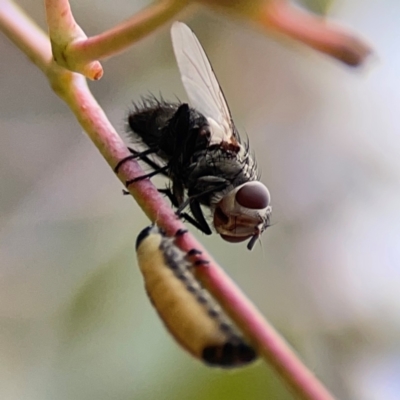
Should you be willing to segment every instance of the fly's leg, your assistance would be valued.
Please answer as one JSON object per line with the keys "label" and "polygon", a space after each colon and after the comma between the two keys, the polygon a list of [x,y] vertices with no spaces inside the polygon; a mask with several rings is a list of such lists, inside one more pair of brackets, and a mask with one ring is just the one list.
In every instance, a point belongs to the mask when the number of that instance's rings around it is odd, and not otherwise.
{"label": "fly's leg", "polygon": [[126,181],[125,185],[128,186],[136,182],[143,180],[147,178],[150,178],[160,173],[163,173],[168,170],[169,166],[167,165],[165,165],[165,166],[158,169],[149,173],[133,179],[128,181]]}
{"label": "fly's leg", "polygon": [[203,191],[203,192],[192,195],[191,195],[182,203],[181,204],[178,209],[178,213],[184,209],[192,202],[198,198],[213,192],[222,190],[226,188],[228,184],[224,182],[225,183],[219,184],[208,189]]}
{"label": "fly's leg", "polygon": [[206,221],[205,223],[208,229],[204,229],[204,226],[199,223],[196,219],[187,213],[179,213],[181,214],[177,214],[180,218],[184,218],[185,220],[186,221],[202,232],[207,235],[209,235],[212,233]]}
{"label": "fly's leg", "polygon": [[213,233],[212,232],[205,218],[202,210],[200,204],[197,199],[194,199],[194,200],[190,202],[190,208],[193,215],[196,221],[199,225],[199,229],[204,233],[207,235],[211,235]]}
{"label": "fly's leg", "polygon": [[167,188],[163,189],[158,189],[158,191],[168,197],[168,198],[171,202],[174,207],[178,208],[179,206],[179,205],[178,201],[176,197],[172,192],[170,188]]}
{"label": "fly's leg", "polygon": [[[115,173],[117,173],[121,166],[126,162],[130,160],[139,158],[155,170],[150,173],[146,174],[131,180],[125,182],[125,185],[128,186],[136,182],[144,179],[149,178],[160,173],[165,176],[168,176],[167,171],[170,165],[161,166],[147,157],[147,155],[156,153],[158,149],[150,148],[142,152],[138,152],[134,149],[127,147],[132,154],[132,155],[120,160],[114,169]],[[129,194],[129,192],[123,191],[124,194]]]}
{"label": "fly's leg", "polygon": [[144,159],[142,158],[147,158],[147,155],[152,153],[156,152],[156,149],[150,148],[140,153],[130,148],[127,149],[133,154],[129,156],[124,158],[118,162],[114,169],[114,172],[117,173],[122,165],[126,162],[133,159],[139,158]]}
{"label": "fly's leg", "polygon": [[212,232],[205,218],[199,202],[197,198],[202,196],[216,191],[222,190],[228,185],[225,183],[220,184],[198,194],[190,196],[178,207],[177,214],[182,215],[183,210],[189,205],[194,218],[189,217],[196,222],[194,223],[188,220],[193,225],[201,231],[207,235],[211,235]]}
{"label": "fly's leg", "polygon": [[[140,159],[153,169],[156,170],[160,170],[162,167],[154,161],[149,158],[148,158],[146,154],[142,154],[146,152],[142,152],[141,154],[140,152]],[[164,171],[160,171],[161,174],[167,177],[169,177],[168,173],[167,173]],[[130,148],[127,148],[132,152],[136,152],[136,151]],[[150,152],[149,154],[151,154]]]}
{"label": "fly's leg", "polygon": [[[183,203],[184,207],[179,207],[178,201],[172,192],[168,187],[167,189],[158,189],[159,192],[167,196],[171,202],[174,207],[178,208],[176,213],[178,217],[184,219],[192,225],[207,235],[211,234],[211,231],[208,225],[203,216],[202,217],[207,228],[205,229],[203,224],[197,220],[196,215],[195,218],[182,210],[190,203],[186,202]],[[201,208],[200,211],[201,213]]]}

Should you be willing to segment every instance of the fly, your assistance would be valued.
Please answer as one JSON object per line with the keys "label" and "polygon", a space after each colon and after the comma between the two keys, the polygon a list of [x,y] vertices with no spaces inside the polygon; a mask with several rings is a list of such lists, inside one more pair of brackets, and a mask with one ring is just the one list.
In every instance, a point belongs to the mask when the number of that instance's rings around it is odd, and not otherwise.
{"label": "fly", "polygon": [[[129,116],[128,121],[131,138],[137,143],[142,143],[146,148],[142,151],[131,149],[132,155],[128,159],[139,158],[150,166],[154,171],[126,183],[127,186],[139,180],[162,174],[171,180],[170,188],[159,190],[168,196],[174,206],[178,208],[178,213],[206,234],[212,233],[203,213],[202,205],[210,209],[215,229],[223,239],[229,242],[240,242],[250,239],[247,246],[250,251],[259,237],[269,225],[271,211],[269,190],[260,181],[256,163],[247,142],[243,143],[233,122],[227,103],[207,57],[194,33],[183,23],[175,22],[171,30],[172,42],[183,84],[189,98],[190,106],[185,103],[171,103],[151,97],[142,101]],[[188,206],[192,215],[183,212]],[[120,165],[127,160],[123,159],[116,167],[116,172]]]}

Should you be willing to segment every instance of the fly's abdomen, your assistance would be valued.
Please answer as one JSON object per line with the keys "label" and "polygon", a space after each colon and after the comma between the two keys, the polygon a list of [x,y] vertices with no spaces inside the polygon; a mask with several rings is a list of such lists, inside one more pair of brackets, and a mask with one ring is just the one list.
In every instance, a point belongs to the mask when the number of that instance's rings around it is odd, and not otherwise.
{"label": "fly's abdomen", "polygon": [[178,170],[185,167],[190,161],[193,154],[197,151],[206,149],[209,143],[210,135],[208,123],[205,117],[184,103],[169,103],[162,100],[159,101],[154,98],[150,98],[135,106],[135,110],[131,112],[128,118],[129,132],[132,139],[137,142],[142,142],[159,156],[165,159],[175,158],[175,166]]}
{"label": "fly's abdomen", "polygon": [[164,130],[168,126],[169,122],[176,112],[180,104],[168,103],[152,98],[151,99],[143,100],[141,104],[136,104],[134,110],[129,115],[128,119],[129,133],[131,138],[136,142],[142,141],[147,147],[159,149],[160,147],[160,143],[163,139]]}

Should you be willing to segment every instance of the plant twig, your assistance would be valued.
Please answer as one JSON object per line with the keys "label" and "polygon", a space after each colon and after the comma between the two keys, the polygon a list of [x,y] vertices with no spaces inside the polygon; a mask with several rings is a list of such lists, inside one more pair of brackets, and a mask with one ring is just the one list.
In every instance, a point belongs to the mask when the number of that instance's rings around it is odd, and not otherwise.
{"label": "plant twig", "polygon": [[329,55],[349,65],[354,66],[361,65],[371,52],[371,47],[355,35],[336,25],[329,23],[324,19],[307,12],[296,7],[286,0],[254,0],[250,2],[218,0],[161,0],[152,4],[132,17],[109,30],[89,38],[77,24],[73,16],[68,0],[45,0],[46,12],[54,60],[60,65],[72,71],[78,72],[90,79],[96,80],[101,78],[103,70],[98,60],[108,57],[122,51],[143,37],[152,32],[165,23],[190,4],[197,3],[202,3],[210,7],[217,8],[238,14],[247,19],[256,23],[269,32],[282,34],[305,44],[319,51]]}
{"label": "plant twig", "polygon": [[186,0],[163,0],[152,4],[129,19],[113,28],[96,36],[91,37],[86,40],[79,41],[72,43],[68,50],[68,56],[75,59],[86,61],[105,58],[122,51],[137,41],[154,31],[173,17],[184,8],[188,5]]}
{"label": "plant twig", "polygon": [[357,66],[363,63],[372,51],[371,47],[363,40],[336,24],[336,25],[319,16],[313,15],[295,7],[285,0],[269,0],[265,5],[262,11],[254,20],[267,30],[283,34],[296,40],[300,41],[312,48],[335,58],[350,66]]}
{"label": "plant twig", "polygon": [[46,13],[50,39],[54,61],[59,65],[72,71],[78,72],[90,79],[97,80],[101,78],[103,74],[103,70],[101,64],[96,60],[82,60],[78,58],[69,57],[69,49],[75,43],[85,41],[87,37],[81,28],[76,22],[73,16],[68,0],[45,0]]}
{"label": "plant twig", "polygon": [[329,23],[326,19],[312,14],[297,7],[287,0],[254,0],[250,1],[232,0],[197,0],[198,2],[214,8],[218,8],[223,11],[238,15],[245,19],[255,23],[269,33],[279,34],[283,37],[289,37],[306,45],[316,50],[326,54],[339,60],[350,66],[356,66],[361,65],[372,52],[371,48],[364,40],[337,24]]}
{"label": "plant twig", "polygon": [[0,0],[0,30],[43,72],[46,73],[47,69],[51,62],[52,56],[50,43],[46,34],[28,17],[25,14],[14,2],[6,0]]}
{"label": "plant twig", "polygon": [[90,79],[97,80],[103,76],[103,70],[98,60],[108,57],[122,51],[169,20],[187,5],[187,0],[162,0],[152,4],[131,18],[111,29],[98,35],[88,38],[82,29],[75,21],[68,0],[45,0],[46,12],[50,38],[54,60],[61,66],[71,71],[78,72]]}

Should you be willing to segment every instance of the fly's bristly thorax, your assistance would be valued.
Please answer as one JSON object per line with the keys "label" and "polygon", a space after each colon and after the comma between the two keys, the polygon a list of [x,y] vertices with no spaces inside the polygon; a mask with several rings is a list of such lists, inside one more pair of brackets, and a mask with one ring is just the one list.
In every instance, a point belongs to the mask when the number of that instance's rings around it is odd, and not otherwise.
{"label": "fly's bristly thorax", "polygon": [[[220,234],[223,239],[229,242],[241,242],[250,238],[258,238],[269,225],[270,216],[272,209],[270,205],[271,198],[268,190],[265,185],[258,181],[253,181],[242,184],[226,194],[215,206],[213,220],[216,231]],[[253,248],[255,240],[252,240],[248,247]]]}

